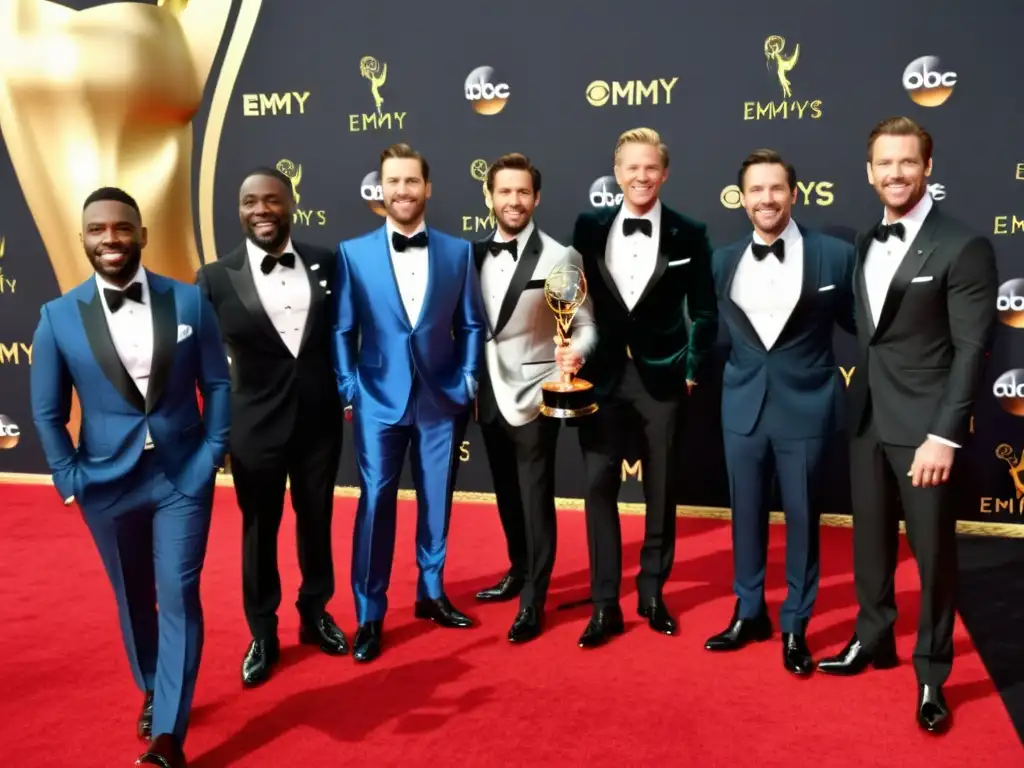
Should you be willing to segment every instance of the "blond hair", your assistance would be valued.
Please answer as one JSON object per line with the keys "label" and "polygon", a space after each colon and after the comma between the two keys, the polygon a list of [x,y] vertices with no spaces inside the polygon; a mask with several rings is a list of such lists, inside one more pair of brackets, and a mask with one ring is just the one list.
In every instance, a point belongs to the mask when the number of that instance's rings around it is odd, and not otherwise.
{"label": "blond hair", "polygon": [[641,127],[625,131],[619,137],[616,144],[614,153],[615,163],[618,164],[620,152],[623,146],[630,143],[646,144],[657,148],[659,153],[663,168],[669,168],[669,152],[667,146],[662,140],[658,132],[651,128]]}

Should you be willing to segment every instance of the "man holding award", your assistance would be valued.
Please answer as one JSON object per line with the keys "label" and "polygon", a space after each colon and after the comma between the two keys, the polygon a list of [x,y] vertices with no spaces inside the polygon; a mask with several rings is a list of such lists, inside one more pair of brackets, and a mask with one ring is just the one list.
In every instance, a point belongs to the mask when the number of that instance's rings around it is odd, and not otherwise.
{"label": "man holding award", "polygon": [[[675,503],[674,484],[677,423],[681,400],[695,385],[717,331],[717,309],[710,263],[711,250],[704,225],[683,216],[663,205],[657,196],[668,175],[669,151],[655,130],[640,127],[621,134],[615,149],[615,175],[624,195],[622,206],[582,214],[576,222],[572,245],[582,256],[591,295],[598,340],[581,374],[593,384],[600,411],[580,420],[579,435],[587,478],[586,507],[594,613],[578,643],[583,648],[597,647],[624,630],[619,598],[621,575],[621,534],[617,508],[621,466],[634,431],[640,443],[646,508],[646,525],[637,583],[639,596],[638,611],[654,631],[672,635],[677,627],[663,600],[661,592],[673,565],[675,538]],[[581,363],[578,351],[560,352],[561,369],[572,371]],[[692,325],[688,331],[683,305]]]}
{"label": "man holding award", "polygon": [[[477,412],[494,484],[499,514],[507,541],[511,568],[498,584],[477,594],[478,600],[501,601],[520,597],[520,609],[508,634],[509,642],[522,643],[536,638],[542,629],[544,605],[556,550],[556,524],[554,498],[555,454],[560,420],[541,416],[542,385],[556,377],[559,371],[552,354],[553,315],[546,300],[545,280],[562,267],[582,268],[580,255],[555,241],[537,227],[531,218],[540,199],[541,175],[525,156],[513,152],[497,159],[489,168],[486,185],[497,226],[492,236],[473,244],[488,325]],[[596,341],[589,306],[583,305],[573,324],[575,332],[567,348],[584,359]]]}

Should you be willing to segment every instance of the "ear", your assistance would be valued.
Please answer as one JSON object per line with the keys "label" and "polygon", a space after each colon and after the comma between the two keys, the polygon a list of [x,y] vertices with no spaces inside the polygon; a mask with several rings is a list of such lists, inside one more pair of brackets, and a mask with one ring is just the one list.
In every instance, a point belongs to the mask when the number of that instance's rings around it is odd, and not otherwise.
{"label": "ear", "polygon": [[664,183],[668,180],[669,174],[669,169],[665,168],[663,171],[661,182]]}
{"label": "ear", "polygon": [[425,186],[425,199],[430,199],[432,192],[432,182],[427,182]]}
{"label": "ear", "polygon": [[796,205],[799,193],[799,187],[795,187],[792,191],[791,204]]}
{"label": "ear", "polygon": [[541,199],[540,191],[535,194],[535,199],[534,206],[535,208],[540,205]]}
{"label": "ear", "polygon": [[146,227],[142,227],[140,231],[140,248],[145,248],[148,243],[148,231]]}
{"label": "ear", "polygon": [[933,161],[930,157],[924,170],[924,174],[926,177],[930,177],[933,169]]}
{"label": "ear", "polygon": [[867,176],[869,183],[873,186],[875,183],[874,175],[872,169],[871,163],[869,160],[866,164],[866,170]]}

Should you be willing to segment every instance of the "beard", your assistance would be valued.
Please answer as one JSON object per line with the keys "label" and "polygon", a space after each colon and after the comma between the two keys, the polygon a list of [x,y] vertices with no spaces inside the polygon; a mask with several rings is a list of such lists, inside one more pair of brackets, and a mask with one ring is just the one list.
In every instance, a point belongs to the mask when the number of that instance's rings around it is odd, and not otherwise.
{"label": "beard", "polygon": [[523,232],[532,220],[532,216],[528,215],[525,210],[520,210],[516,212],[524,214],[522,219],[517,223],[513,223],[507,220],[502,213],[495,209],[494,216],[503,229],[509,234],[515,236]]}
{"label": "beard", "polygon": [[[87,256],[94,267],[94,271],[110,282],[116,285],[126,285],[135,275],[139,268],[141,261],[141,248],[138,242],[133,242],[124,246],[118,247],[97,246],[90,251],[86,251]],[[108,264],[104,262],[103,254],[112,254],[114,253],[123,254],[123,259],[118,264]]]}
{"label": "beard", "polygon": [[[281,219],[261,219],[256,221],[246,220],[246,234],[251,241],[260,248],[269,253],[277,252],[290,238],[290,221]],[[263,224],[270,223],[275,226],[273,232],[266,236],[260,235],[255,231],[256,224]]]}

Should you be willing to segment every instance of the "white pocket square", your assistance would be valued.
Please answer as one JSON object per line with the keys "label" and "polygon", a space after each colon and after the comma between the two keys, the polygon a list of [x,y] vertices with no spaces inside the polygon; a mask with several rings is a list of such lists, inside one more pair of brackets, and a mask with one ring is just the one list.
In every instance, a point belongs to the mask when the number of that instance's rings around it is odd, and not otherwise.
{"label": "white pocket square", "polygon": [[316,271],[320,269],[320,265],[317,263],[318,264],[314,264],[310,265],[310,270],[312,271]]}
{"label": "white pocket square", "polygon": [[919,283],[928,282],[933,280],[933,276],[923,276],[919,277],[912,278],[912,283]]}
{"label": "white pocket square", "polygon": [[667,267],[672,267],[681,265],[689,263],[692,260],[689,258],[673,261],[668,263]]}
{"label": "white pocket square", "polygon": [[193,331],[192,326],[185,324],[179,324],[177,330],[177,341],[180,342],[188,338],[192,335]]}
{"label": "white pocket square", "polygon": [[833,290],[835,287],[834,283],[830,285],[824,286],[820,288],[819,287],[819,292],[823,292]]}

